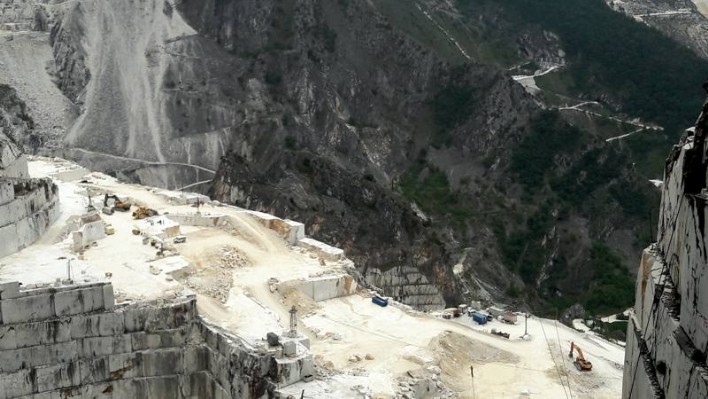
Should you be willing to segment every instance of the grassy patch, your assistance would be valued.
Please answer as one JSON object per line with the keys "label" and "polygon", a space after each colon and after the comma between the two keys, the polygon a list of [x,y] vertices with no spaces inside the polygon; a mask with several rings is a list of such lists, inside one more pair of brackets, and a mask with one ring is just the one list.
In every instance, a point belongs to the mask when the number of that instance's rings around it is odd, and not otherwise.
{"label": "grassy patch", "polygon": [[399,187],[403,195],[410,200],[415,201],[425,212],[443,215],[450,215],[455,221],[463,222],[472,216],[472,211],[460,198],[459,192],[452,191],[449,182],[445,173],[436,167],[423,160],[417,160],[401,178],[399,182]]}
{"label": "grassy patch", "polygon": [[511,161],[511,169],[521,177],[521,182],[530,192],[534,192],[543,185],[546,174],[553,168],[555,157],[561,153],[571,151],[581,140],[583,133],[582,131],[562,121],[557,112],[545,111],[532,120],[529,131],[525,135],[522,141],[514,150]]}
{"label": "grassy patch", "polygon": [[[708,61],[704,60],[658,31],[610,9],[603,0],[506,0],[500,3],[496,0],[457,0],[458,4],[463,11],[473,16],[480,7],[497,7],[507,22],[519,26],[535,26],[558,34],[570,62],[567,73],[570,80],[562,84],[572,91],[578,93],[609,93],[622,104],[623,111],[629,115],[656,122],[674,132],[691,124],[703,98],[700,86],[708,70]],[[550,76],[544,79],[558,79]]]}
{"label": "grassy patch", "polygon": [[543,245],[543,239],[553,224],[554,220],[551,213],[552,209],[548,204],[544,204],[537,212],[527,219],[524,227],[509,234],[499,224],[495,229],[495,233],[497,237],[497,241],[502,253],[505,265],[511,270],[517,272],[526,283],[533,283],[542,267],[546,263],[547,257],[546,251]]}
{"label": "grassy patch", "polygon": [[590,265],[594,274],[591,286],[584,296],[583,302],[587,310],[592,314],[609,314],[628,308],[634,301],[635,285],[627,270],[622,264],[620,258],[616,255],[607,246],[597,241],[593,246],[591,254]]}
{"label": "grassy patch", "polygon": [[441,31],[416,7],[416,3],[411,1],[389,0],[373,0],[373,2],[380,13],[386,17],[390,23],[426,47],[434,51],[447,60],[455,62],[462,62],[466,60],[459,51]]}
{"label": "grassy patch", "polygon": [[477,93],[475,89],[463,83],[454,77],[451,80],[455,82],[443,88],[432,100],[430,104],[433,111],[434,119],[437,128],[431,143],[436,148],[451,145],[451,130],[461,123],[465,121],[469,115],[471,109],[477,100]]}
{"label": "grassy patch", "polygon": [[588,151],[565,173],[552,181],[551,186],[558,195],[565,203],[578,208],[585,202],[592,193],[599,188],[608,184],[619,177],[620,177],[621,171],[627,163],[626,155],[617,151],[613,148],[599,148],[595,148]]}

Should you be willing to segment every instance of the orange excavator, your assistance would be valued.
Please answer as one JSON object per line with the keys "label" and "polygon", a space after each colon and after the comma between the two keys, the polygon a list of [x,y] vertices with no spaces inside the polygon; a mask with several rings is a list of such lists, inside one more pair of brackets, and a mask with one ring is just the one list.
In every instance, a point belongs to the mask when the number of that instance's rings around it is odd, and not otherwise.
{"label": "orange excavator", "polygon": [[104,196],[104,207],[109,207],[109,201],[112,200],[113,202],[112,208],[119,211],[126,212],[131,209],[131,205],[129,202],[120,200],[119,196],[114,195],[110,195],[106,193]]}
{"label": "orange excavator", "polygon": [[592,363],[586,360],[582,351],[581,348],[572,342],[571,343],[570,351],[568,356],[572,359],[573,357],[573,351],[576,350],[578,355],[575,360],[574,363],[576,367],[579,371],[592,371]]}

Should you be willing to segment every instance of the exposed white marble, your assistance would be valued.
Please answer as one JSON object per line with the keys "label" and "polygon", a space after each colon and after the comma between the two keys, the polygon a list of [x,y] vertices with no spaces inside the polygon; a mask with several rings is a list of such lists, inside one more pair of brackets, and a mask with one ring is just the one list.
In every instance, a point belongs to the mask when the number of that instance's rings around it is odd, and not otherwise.
{"label": "exposed white marble", "polygon": [[702,114],[696,129],[688,131],[681,143],[673,148],[665,172],[657,243],[644,251],[638,273],[634,311],[630,318],[625,358],[623,392],[623,399],[656,398],[708,398],[708,369],[705,362],[705,355],[708,350],[708,257],[708,229],[705,224],[707,199],[705,193],[705,165],[702,160],[708,148],[702,138],[708,131]]}

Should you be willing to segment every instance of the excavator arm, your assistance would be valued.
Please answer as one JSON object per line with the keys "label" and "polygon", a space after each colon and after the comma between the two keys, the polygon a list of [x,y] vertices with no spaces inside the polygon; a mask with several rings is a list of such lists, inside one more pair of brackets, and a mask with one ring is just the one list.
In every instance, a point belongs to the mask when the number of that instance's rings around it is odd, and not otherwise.
{"label": "excavator arm", "polygon": [[131,204],[125,201],[121,201],[117,195],[113,195],[105,194],[104,197],[104,207],[109,207],[109,200],[113,199],[113,206],[112,204],[113,209],[125,212],[131,209]]}
{"label": "excavator arm", "polygon": [[575,350],[578,354],[574,362],[576,368],[580,371],[588,371],[592,370],[592,363],[586,360],[583,353],[582,349],[571,341],[570,351],[568,356],[571,358],[573,357],[573,351]]}

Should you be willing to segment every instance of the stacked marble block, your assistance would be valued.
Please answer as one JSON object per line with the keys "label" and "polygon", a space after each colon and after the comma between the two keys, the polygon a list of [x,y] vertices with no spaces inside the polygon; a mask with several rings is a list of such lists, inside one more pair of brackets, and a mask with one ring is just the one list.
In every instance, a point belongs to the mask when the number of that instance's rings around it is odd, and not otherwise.
{"label": "stacked marble block", "polygon": [[299,379],[301,372],[297,364],[279,364],[268,351],[250,348],[239,339],[206,323],[197,315],[195,298],[186,296],[164,304],[115,305],[112,286],[106,283],[21,290],[18,283],[0,284],[0,399],[15,398],[49,399],[58,398],[132,398],[136,399],[227,398],[251,399],[272,397],[279,381]]}
{"label": "stacked marble block", "polygon": [[[634,312],[629,321],[624,370],[623,399],[654,398],[708,398],[708,370],[706,363],[708,344],[708,229],[705,223],[707,201],[705,191],[706,167],[702,160],[707,148],[703,142],[694,143],[691,129],[679,145],[675,147],[667,163],[663,189],[658,242],[644,252],[638,274]],[[697,126],[697,129],[705,130],[707,126]]]}
{"label": "stacked marble block", "polygon": [[242,210],[241,212],[250,216],[267,228],[274,231],[291,245],[300,245],[303,239],[313,241],[315,240],[305,239],[305,227],[303,223],[298,222],[286,219],[281,219],[275,216],[261,212],[249,210]]}
{"label": "stacked marble block", "polygon": [[301,282],[297,285],[297,289],[317,302],[335,298],[343,297],[351,295],[355,293],[358,286],[356,280],[351,276],[347,274],[335,274],[309,278]]}

